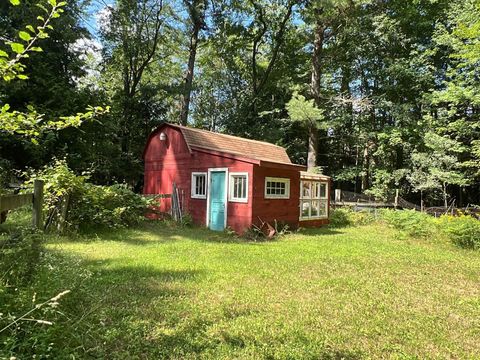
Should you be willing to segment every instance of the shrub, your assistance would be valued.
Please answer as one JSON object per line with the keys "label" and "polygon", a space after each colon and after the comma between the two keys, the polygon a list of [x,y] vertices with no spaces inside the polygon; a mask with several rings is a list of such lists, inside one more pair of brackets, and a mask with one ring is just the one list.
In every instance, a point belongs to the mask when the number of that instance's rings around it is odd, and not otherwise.
{"label": "shrub", "polygon": [[375,221],[375,217],[370,212],[366,211],[355,211],[349,208],[339,208],[332,211],[330,217],[330,226],[335,227],[357,226],[366,225],[371,223]]}
{"label": "shrub", "polygon": [[133,192],[122,185],[100,186],[86,183],[82,194],[71,203],[70,210],[68,216],[68,222],[78,227],[96,225],[111,227],[117,227],[133,225],[139,223],[144,217],[145,210],[149,204],[149,200]]}
{"label": "shrub", "polygon": [[427,214],[412,210],[393,210],[385,209],[380,212],[381,218],[388,224],[394,228],[406,233],[407,235],[415,237],[424,237],[430,234],[433,229],[433,218]]}
{"label": "shrub", "polygon": [[330,216],[330,226],[333,227],[344,227],[352,225],[352,222],[350,216],[352,211],[350,209],[346,208],[339,208],[331,211]]}
{"label": "shrub", "polygon": [[480,221],[468,215],[462,215],[457,217],[445,215],[438,220],[439,227],[442,232],[446,233],[452,242],[460,247],[472,249],[480,249]]}
{"label": "shrub", "polygon": [[59,214],[58,207],[68,197],[68,210],[66,222],[72,228],[87,228],[93,226],[117,227],[133,225],[141,221],[147,208],[154,200],[149,200],[142,196],[134,193],[124,185],[117,184],[109,186],[95,185],[87,182],[88,174],[77,175],[71,171],[64,160],[57,160],[53,165],[45,167],[40,173],[33,177],[28,183],[32,185],[34,178],[40,178],[45,181],[45,207],[46,213],[50,214],[50,220]]}

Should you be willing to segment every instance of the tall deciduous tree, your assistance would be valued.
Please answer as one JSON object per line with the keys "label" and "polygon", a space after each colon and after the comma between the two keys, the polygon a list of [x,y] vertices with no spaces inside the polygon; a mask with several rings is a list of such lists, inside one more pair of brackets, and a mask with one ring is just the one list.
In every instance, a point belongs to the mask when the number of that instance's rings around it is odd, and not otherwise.
{"label": "tall deciduous tree", "polygon": [[136,98],[141,81],[146,71],[154,60],[158,49],[163,25],[165,21],[163,0],[119,0],[116,5],[110,8],[109,22],[107,26],[103,28],[103,36],[107,45],[107,55],[111,65],[120,69],[122,81],[121,104],[121,116],[122,120],[120,125],[121,139],[121,151],[127,155],[130,149],[132,127],[134,127],[134,119],[136,115],[133,111],[136,107]]}
{"label": "tall deciduous tree", "polygon": [[190,35],[190,39],[188,51],[188,62],[183,81],[184,86],[181,101],[180,123],[183,125],[187,125],[190,105],[196,58],[200,31],[205,25],[206,8],[208,4],[207,0],[183,0],[184,3],[187,9],[189,15]]}

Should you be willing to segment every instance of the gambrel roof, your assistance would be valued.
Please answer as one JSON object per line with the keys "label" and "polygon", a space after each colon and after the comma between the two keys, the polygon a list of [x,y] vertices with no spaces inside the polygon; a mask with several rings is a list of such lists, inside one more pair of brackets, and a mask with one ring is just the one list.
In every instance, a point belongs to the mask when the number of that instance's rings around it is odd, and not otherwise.
{"label": "gambrel roof", "polygon": [[247,158],[252,159],[283,164],[293,165],[286,151],[283,147],[266,142],[248,139],[199,129],[172,124],[166,124],[172,127],[179,129],[183,135],[189,149],[202,149],[231,154]]}

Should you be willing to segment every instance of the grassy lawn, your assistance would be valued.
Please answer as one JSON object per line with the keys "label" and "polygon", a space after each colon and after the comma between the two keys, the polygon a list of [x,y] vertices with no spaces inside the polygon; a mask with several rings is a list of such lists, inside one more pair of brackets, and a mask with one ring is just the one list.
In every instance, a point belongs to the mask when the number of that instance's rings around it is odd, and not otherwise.
{"label": "grassy lawn", "polygon": [[47,260],[51,265],[42,271],[36,285],[40,292],[45,288],[45,298],[67,288],[73,290],[60,302],[64,317],[56,324],[55,345],[64,353],[73,352],[82,358],[141,359],[176,358],[316,359],[397,358],[480,358],[480,253],[460,249],[440,240],[415,240],[399,236],[397,232],[379,224],[355,228],[310,230],[286,236],[277,241],[262,243],[246,242],[202,229],[180,229],[149,223],[138,229],[109,231],[73,239],[57,237],[48,244]]}

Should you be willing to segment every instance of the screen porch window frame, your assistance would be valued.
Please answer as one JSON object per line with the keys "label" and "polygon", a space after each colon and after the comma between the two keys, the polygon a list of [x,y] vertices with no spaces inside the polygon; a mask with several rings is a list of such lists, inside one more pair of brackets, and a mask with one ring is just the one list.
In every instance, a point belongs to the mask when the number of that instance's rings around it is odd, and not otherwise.
{"label": "screen porch window frame", "polygon": [[[248,203],[249,181],[249,176],[248,172],[229,172],[229,201],[231,202]],[[240,183],[235,180],[237,179],[242,179]],[[239,184],[240,188],[236,186]]]}
{"label": "screen porch window frame", "polygon": [[[198,199],[206,199],[207,197],[207,172],[192,172],[191,177],[191,198]],[[197,180],[201,181],[197,184]],[[201,180],[203,177],[203,184]],[[203,189],[202,190],[202,185],[203,185]],[[202,191],[197,191],[200,190]]]}
{"label": "screen porch window frame", "polygon": [[[327,181],[301,179],[300,184],[300,220],[324,219],[328,218],[328,199],[329,185]],[[304,214],[304,209],[308,209],[308,214]],[[321,214],[322,210],[324,214]]]}
{"label": "screen porch window frame", "polygon": [[[264,195],[265,199],[290,199],[290,179],[288,178],[269,177],[265,177],[265,182]],[[276,193],[278,189],[281,192],[284,189],[283,193]],[[275,190],[275,194],[272,193],[272,190]]]}

